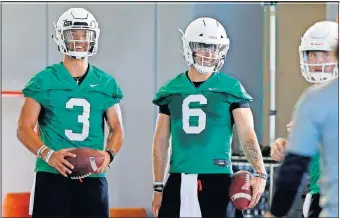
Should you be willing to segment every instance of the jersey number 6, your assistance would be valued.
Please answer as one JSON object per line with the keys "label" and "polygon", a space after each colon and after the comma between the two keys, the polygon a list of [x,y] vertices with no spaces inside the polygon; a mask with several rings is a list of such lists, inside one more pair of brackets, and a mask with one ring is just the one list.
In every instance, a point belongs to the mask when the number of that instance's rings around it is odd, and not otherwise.
{"label": "jersey number 6", "polygon": [[75,133],[71,130],[66,129],[65,132],[65,134],[70,140],[75,141],[83,141],[88,137],[89,133],[89,129],[90,125],[89,121],[90,113],[90,104],[87,100],[79,98],[71,98],[66,104],[66,108],[71,109],[75,106],[79,106],[83,108],[83,112],[82,115],[78,115],[78,122],[82,123],[83,125],[82,132],[80,133]]}
{"label": "jersey number 6", "polygon": [[[182,116],[183,130],[188,134],[198,134],[202,132],[206,127],[206,114],[200,109],[191,109],[189,108],[189,104],[193,102],[198,102],[201,104],[207,104],[207,100],[203,95],[199,94],[197,95],[190,95],[183,100],[182,109]],[[190,121],[190,117],[192,117],[194,116],[198,117],[198,126],[190,126],[189,119]]]}

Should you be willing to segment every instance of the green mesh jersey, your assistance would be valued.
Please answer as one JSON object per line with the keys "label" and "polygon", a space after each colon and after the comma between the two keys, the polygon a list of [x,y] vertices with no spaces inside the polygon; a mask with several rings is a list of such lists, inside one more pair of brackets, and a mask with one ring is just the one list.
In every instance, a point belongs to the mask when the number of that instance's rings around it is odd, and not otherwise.
{"label": "green mesh jersey", "polygon": [[[320,191],[320,187],[318,183],[320,179],[321,175],[320,168],[320,155],[318,152],[312,159],[309,167],[309,171],[310,183],[309,188],[311,193],[314,194],[319,193]],[[298,106],[299,102],[294,106],[294,108],[295,110]]]}
{"label": "green mesh jersey", "polygon": [[170,173],[184,173],[203,174],[226,173],[232,173],[231,160],[231,152],[230,150],[233,131],[233,122],[230,111],[230,107],[232,103],[252,101],[252,97],[247,93],[239,81],[221,72],[216,72],[206,81],[197,88],[194,86],[185,73],[179,75],[161,87],[152,103],[159,106],[167,104],[170,112],[171,128],[171,148],[172,152],[170,162]]}
{"label": "green mesh jersey", "polygon": [[[48,67],[44,70],[36,74],[28,83],[23,90],[24,96],[35,99],[41,106],[41,112],[38,119],[40,138],[48,147],[56,151],[66,148],[72,148],[85,147],[102,150],[104,149],[104,122],[103,117],[106,110],[113,105],[119,102],[123,98],[122,93],[114,78],[94,66],[90,65],[86,76],[83,81],[79,86],[69,73],[62,63],[59,63]],[[35,172],[42,171],[46,172],[57,173],[55,169],[49,166],[44,160],[37,158],[36,163]],[[105,174],[91,175],[97,177],[105,176]]]}
{"label": "green mesh jersey", "polygon": [[310,177],[310,186],[309,188],[311,193],[314,194],[319,193],[320,191],[320,187],[318,183],[320,179],[320,155],[319,153],[313,157],[310,166],[310,171],[309,169]]}

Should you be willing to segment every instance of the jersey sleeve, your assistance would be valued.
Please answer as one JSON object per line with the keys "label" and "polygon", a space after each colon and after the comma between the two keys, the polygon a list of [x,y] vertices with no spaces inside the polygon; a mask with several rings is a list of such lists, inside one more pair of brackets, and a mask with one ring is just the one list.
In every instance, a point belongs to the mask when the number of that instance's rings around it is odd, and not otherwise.
{"label": "jersey sleeve", "polygon": [[186,85],[183,85],[184,81],[188,79],[186,73],[182,73],[173,78],[168,81],[160,88],[156,94],[156,96],[153,100],[152,103],[158,106],[164,105],[168,105],[172,99],[173,96],[178,94],[185,93],[189,92],[190,91]]}
{"label": "jersey sleeve", "polygon": [[287,152],[303,156],[312,156],[316,154],[318,149],[318,146],[320,142],[320,129],[319,131],[320,126],[317,121],[318,115],[316,110],[311,110],[318,104],[314,100],[313,96],[305,93],[299,100],[293,115],[294,125],[291,133],[288,140],[288,148]]}
{"label": "jersey sleeve", "polygon": [[170,101],[171,95],[171,93],[169,87],[170,86],[172,85],[168,83],[164,85],[163,85],[156,94],[156,97],[152,100],[153,104],[158,105],[156,106],[168,105]]}
{"label": "jersey sleeve", "polygon": [[109,96],[106,101],[104,106],[106,110],[112,106],[120,102],[123,98],[123,94],[121,89],[117,83],[114,78],[110,77],[112,78],[109,81],[107,86],[106,87],[106,91],[108,92]]}
{"label": "jersey sleeve", "polygon": [[40,73],[38,73],[32,78],[30,80],[25,86],[22,92],[24,95],[24,97],[28,97],[32,98],[37,101],[40,105],[44,105],[47,104],[48,96],[47,90],[44,87],[44,82],[43,75]]}
{"label": "jersey sleeve", "polygon": [[232,87],[231,91],[228,94],[228,102],[232,103],[230,104],[239,103],[243,103],[241,104],[252,102],[253,100],[253,99],[247,92],[242,84],[238,81],[236,81]]}

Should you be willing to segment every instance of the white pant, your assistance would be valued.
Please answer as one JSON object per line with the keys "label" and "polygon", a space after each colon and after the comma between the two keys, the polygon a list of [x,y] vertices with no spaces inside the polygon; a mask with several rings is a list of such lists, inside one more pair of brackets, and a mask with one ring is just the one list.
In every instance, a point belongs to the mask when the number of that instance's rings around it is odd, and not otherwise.
{"label": "white pant", "polygon": [[198,186],[197,181],[197,174],[186,174],[182,173],[181,176],[182,183],[181,186],[181,200],[180,213],[180,217],[202,217],[200,209],[200,207],[197,195]]}
{"label": "white pant", "polygon": [[306,195],[305,200],[303,205],[303,209],[302,212],[303,210],[303,215],[304,217],[308,217],[308,215],[311,203],[312,195],[310,192]]}

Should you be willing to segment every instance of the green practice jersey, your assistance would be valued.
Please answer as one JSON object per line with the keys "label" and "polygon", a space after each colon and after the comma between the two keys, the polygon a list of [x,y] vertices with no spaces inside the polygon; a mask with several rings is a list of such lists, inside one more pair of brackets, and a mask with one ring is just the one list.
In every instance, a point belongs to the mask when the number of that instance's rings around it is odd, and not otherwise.
{"label": "green practice jersey", "polygon": [[320,155],[319,153],[313,157],[310,166],[310,171],[309,169],[310,177],[310,186],[309,188],[311,193],[314,194],[319,193],[320,191],[320,187],[318,183],[320,179]]}
{"label": "green practice jersey", "polygon": [[233,103],[246,102],[252,101],[252,97],[247,93],[239,81],[221,72],[216,72],[206,81],[196,88],[184,72],[161,87],[152,103],[159,106],[167,104],[170,112],[171,128],[171,144],[172,152],[170,162],[170,173],[214,174],[215,173],[232,173],[231,160],[231,153],[230,149],[233,131],[233,119],[231,113],[230,107]]}
{"label": "green practice jersey", "polygon": [[[38,120],[40,137],[46,146],[56,151],[67,148],[77,148],[84,147],[101,150],[104,150],[104,116],[107,109],[117,103],[123,98],[122,93],[114,78],[90,64],[87,75],[79,86],[69,73],[62,63],[59,63],[48,67],[44,70],[36,74],[28,83],[23,90],[24,96],[35,99],[41,106],[41,111]],[[35,172],[42,171],[46,172],[57,173],[55,169],[48,165],[44,160],[37,158],[36,163]],[[105,174],[97,174],[91,176],[96,177],[105,176]]]}

